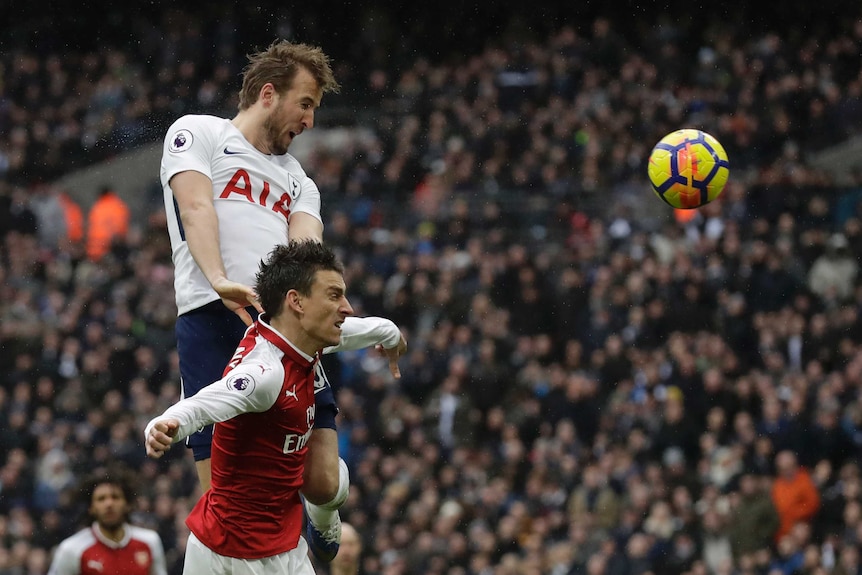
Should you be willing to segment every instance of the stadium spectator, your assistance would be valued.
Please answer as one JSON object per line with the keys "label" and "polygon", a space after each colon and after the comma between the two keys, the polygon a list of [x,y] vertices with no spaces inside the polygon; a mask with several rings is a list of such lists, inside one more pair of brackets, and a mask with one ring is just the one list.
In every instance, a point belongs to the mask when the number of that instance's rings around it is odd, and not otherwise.
{"label": "stadium spectator", "polygon": [[775,460],[776,476],[773,482],[771,493],[773,503],[779,516],[779,526],[774,535],[775,540],[780,546],[783,538],[788,535],[797,523],[807,523],[813,519],[820,506],[820,494],[807,469],[799,465],[797,457],[792,451],[784,450],[777,454]]}
{"label": "stadium spectator", "polygon": [[849,253],[847,239],[843,234],[837,233],[831,236],[827,242],[826,251],[815,260],[809,273],[808,280],[809,286],[812,291],[823,299],[826,305],[832,307],[844,302],[852,295],[858,271],[858,264],[855,258]]}
{"label": "stadium spectator", "polygon": [[361,537],[358,531],[350,523],[343,523],[341,543],[338,553],[329,566],[329,571],[330,575],[358,575],[361,571],[363,545]]}
{"label": "stadium spectator", "polygon": [[99,196],[89,210],[87,217],[87,228],[86,251],[87,255],[91,261],[98,262],[109,252],[114,244],[123,240],[129,231],[130,216],[129,209],[125,201],[109,186],[104,186],[101,190]]}
{"label": "stadium spectator", "polygon": [[731,498],[728,531],[734,558],[737,562],[742,561],[744,556],[749,556],[748,561],[756,553],[768,550],[779,527],[779,517],[771,497],[765,487],[764,479],[769,479],[749,470],[744,470],[738,478],[738,489]]}
{"label": "stadium spectator", "polygon": [[40,243],[45,249],[56,250],[72,236],[67,228],[66,207],[57,189],[51,186],[40,186],[33,190],[34,194],[30,201],[31,208],[34,212],[37,220],[37,227]]}
{"label": "stadium spectator", "polygon": [[71,197],[67,191],[61,189],[57,191],[57,195],[63,210],[65,222],[66,238],[70,242],[75,245],[82,243],[84,238],[84,221],[83,212],[79,204]]}
{"label": "stadium spectator", "polygon": [[588,464],[582,472],[582,483],[572,491],[567,504],[569,520],[573,523],[585,522],[610,532],[616,526],[619,520],[621,503],[619,496],[610,485],[603,471],[595,464]]}

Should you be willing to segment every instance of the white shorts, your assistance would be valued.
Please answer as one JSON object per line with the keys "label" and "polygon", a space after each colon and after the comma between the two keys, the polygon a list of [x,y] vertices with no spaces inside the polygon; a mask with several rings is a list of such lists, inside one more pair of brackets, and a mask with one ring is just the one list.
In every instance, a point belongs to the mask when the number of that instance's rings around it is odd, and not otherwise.
{"label": "white shorts", "polygon": [[214,552],[204,545],[200,541],[194,534],[190,533],[186,547],[183,575],[314,575],[314,570],[308,554],[308,547],[304,538],[300,537],[297,547],[292,550],[270,557],[259,559],[242,559],[223,556]]}

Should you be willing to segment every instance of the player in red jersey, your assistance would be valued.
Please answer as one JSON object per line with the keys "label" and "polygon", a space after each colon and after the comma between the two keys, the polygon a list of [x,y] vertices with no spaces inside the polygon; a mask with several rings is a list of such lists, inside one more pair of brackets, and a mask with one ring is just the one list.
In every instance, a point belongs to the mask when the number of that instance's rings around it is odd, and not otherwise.
{"label": "player in red jersey", "polygon": [[[264,312],[248,329],[223,377],[190,397],[184,398],[147,424],[145,435],[147,455],[157,457],[201,426],[215,423],[212,443],[211,486],[191,512],[186,522],[191,532],[185,556],[184,575],[249,573],[253,574],[288,573],[293,575],[313,573],[306,541],[302,538],[303,508],[300,492],[306,478],[305,464],[315,420],[314,369],[323,348],[344,344],[341,326],[353,311],[346,297],[343,268],[331,248],[309,239],[276,247],[256,274],[256,290]],[[406,343],[396,328],[373,334],[373,339],[387,349],[403,351]]]}
{"label": "player in red jersey", "polygon": [[55,551],[48,575],[104,575],[111,574],[138,575],[166,575],[166,560],[161,540],[155,531],[128,524],[133,492],[128,479],[121,472],[110,472],[95,476],[88,481],[82,491],[89,504],[88,512],[93,521],[91,525],[61,542]]}

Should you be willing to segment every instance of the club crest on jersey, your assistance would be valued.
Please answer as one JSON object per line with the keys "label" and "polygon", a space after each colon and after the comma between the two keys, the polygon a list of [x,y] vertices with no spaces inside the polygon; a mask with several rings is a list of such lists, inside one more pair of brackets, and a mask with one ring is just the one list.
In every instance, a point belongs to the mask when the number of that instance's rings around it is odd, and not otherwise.
{"label": "club crest on jersey", "polygon": [[292,200],[296,200],[300,193],[301,187],[298,180],[292,174],[288,174],[288,193],[291,199]]}
{"label": "club crest on jersey", "polygon": [[179,129],[171,138],[169,148],[170,151],[176,153],[182,152],[191,147],[194,138],[191,132],[185,129]]}
{"label": "club crest on jersey", "polygon": [[134,559],[137,564],[142,567],[146,567],[150,562],[150,556],[148,552],[144,551],[137,551],[134,555]]}
{"label": "club crest on jersey", "polygon": [[254,391],[256,384],[255,380],[250,375],[245,373],[230,375],[226,381],[227,389],[232,392],[237,392],[247,397]]}

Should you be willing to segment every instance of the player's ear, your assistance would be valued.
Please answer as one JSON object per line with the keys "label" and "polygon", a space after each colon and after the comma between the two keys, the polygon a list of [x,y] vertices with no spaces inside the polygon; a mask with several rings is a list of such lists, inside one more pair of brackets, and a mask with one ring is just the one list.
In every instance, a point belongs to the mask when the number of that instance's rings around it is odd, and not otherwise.
{"label": "player's ear", "polygon": [[294,290],[289,290],[286,295],[285,299],[286,301],[286,305],[293,311],[297,313],[303,313],[303,308],[302,296],[298,291]]}
{"label": "player's ear", "polygon": [[271,104],[276,93],[275,86],[271,83],[265,83],[261,88],[259,94],[259,98],[262,103],[267,105]]}

